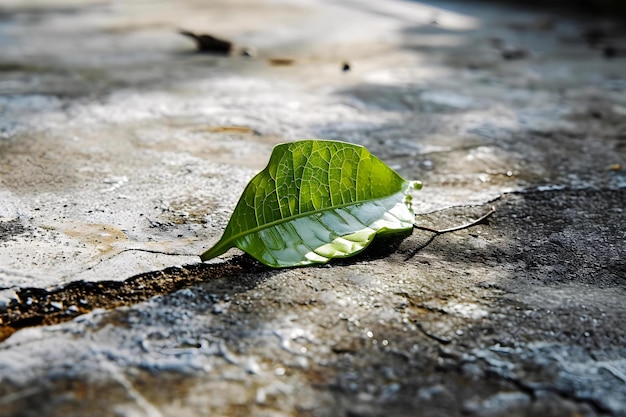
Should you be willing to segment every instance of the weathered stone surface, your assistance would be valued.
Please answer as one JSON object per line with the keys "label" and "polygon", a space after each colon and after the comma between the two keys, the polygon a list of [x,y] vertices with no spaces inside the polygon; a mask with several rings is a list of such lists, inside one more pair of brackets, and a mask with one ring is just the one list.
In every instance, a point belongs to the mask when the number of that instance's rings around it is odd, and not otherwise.
{"label": "weathered stone surface", "polygon": [[[623,331],[626,266],[626,177],[619,165],[625,163],[626,85],[624,57],[605,58],[607,47],[624,48],[624,33],[618,24],[467,2],[432,4],[405,1],[283,2],[232,1],[115,3],[60,1],[12,2],[0,7],[0,416],[82,415],[458,416],[626,416],[626,339]],[[497,211],[485,224],[436,238],[420,230],[403,241],[382,242],[358,257],[315,268],[268,270],[235,252],[202,266],[196,256],[218,239],[247,180],[264,165],[275,143],[309,137],[340,139],[364,145],[404,176],[426,182],[414,200],[418,223],[443,228],[469,221],[495,206]],[[206,32],[235,42],[231,56],[199,55],[177,29]],[[237,54],[246,47],[252,57]]]}

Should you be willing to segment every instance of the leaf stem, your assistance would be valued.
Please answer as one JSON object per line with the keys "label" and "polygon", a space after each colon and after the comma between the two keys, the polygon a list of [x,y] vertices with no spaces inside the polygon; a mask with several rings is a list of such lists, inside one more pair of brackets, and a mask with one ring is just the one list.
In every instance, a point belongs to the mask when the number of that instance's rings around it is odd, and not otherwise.
{"label": "leaf stem", "polygon": [[479,218],[469,223],[447,229],[439,230],[425,226],[414,224],[413,227],[415,229],[427,231],[434,234],[423,244],[413,250],[405,259],[405,261],[409,260],[414,256],[421,250],[427,246],[438,236],[442,234],[461,230],[469,228],[474,226],[482,222],[496,212],[495,208],[491,207],[490,211],[485,214]]}
{"label": "leaf stem", "polygon": [[439,230],[425,226],[421,226],[416,224],[413,225],[414,229],[425,230],[438,235],[446,233],[453,232],[469,228],[481,223],[481,222],[485,220],[497,211],[492,207],[489,212],[488,212],[479,218],[473,221],[463,225],[453,227],[447,229]]}

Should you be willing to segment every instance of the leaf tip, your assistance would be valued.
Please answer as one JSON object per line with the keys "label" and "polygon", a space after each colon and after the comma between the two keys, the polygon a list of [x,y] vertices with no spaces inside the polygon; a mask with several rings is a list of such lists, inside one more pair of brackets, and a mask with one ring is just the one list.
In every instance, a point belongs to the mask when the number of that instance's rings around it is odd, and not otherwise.
{"label": "leaf tip", "polygon": [[229,249],[229,247],[225,247],[221,245],[218,243],[200,255],[201,262],[205,262],[223,254],[224,253]]}

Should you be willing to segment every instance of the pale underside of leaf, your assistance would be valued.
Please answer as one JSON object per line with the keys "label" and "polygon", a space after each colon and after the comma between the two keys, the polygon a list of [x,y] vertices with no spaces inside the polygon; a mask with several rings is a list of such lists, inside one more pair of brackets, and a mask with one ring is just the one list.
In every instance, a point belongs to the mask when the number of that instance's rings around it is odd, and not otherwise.
{"label": "pale underside of leaf", "polygon": [[377,234],[388,233],[396,233],[412,229],[413,225],[413,214],[403,201],[404,192],[387,198],[354,204],[345,207],[319,211],[303,217],[298,217],[246,235],[236,239],[235,245],[257,259],[266,264],[278,267],[299,266],[317,263],[325,263],[334,258],[348,257],[360,252],[368,246]]}

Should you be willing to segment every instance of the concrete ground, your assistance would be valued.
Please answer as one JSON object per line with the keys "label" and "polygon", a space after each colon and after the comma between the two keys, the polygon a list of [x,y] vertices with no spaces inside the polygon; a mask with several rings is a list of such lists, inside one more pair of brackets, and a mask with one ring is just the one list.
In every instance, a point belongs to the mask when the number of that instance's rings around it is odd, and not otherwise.
{"label": "concrete ground", "polygon": [[[0,416],[582,416],[626,416],[626,215],[626,30],[616,21],[553,11],[542,12],[489,3],[442,1],[217,0],[210,2],[28,0],[0,4]],[[274,144],[311,137],[343,140],[364,145],[406,178],[425,182],[413,199],[417,223],[442,228],[465,223],[496,207],[496,214],[475,227],[436,237],[418,230],[404,240],[381,241],[361,255],[320,267],[268,270],[236,250],[203,265],[197,256],[219,239],[244,185],[266,164]],[[179,29],[208,33],[234,42],[230,55],[197,54],[192,40],[177,33]]]}

